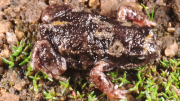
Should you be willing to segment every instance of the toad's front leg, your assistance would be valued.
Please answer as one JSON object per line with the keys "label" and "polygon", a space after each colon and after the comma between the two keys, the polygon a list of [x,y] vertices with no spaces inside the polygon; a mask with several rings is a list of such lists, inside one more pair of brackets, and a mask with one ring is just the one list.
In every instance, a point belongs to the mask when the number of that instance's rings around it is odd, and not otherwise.
{"label": "toad's front leg", "polygon": [[156,23],[149,20],[142,11],[140,11],[133,7],[125,5],[121,5],[119,8],[116,19],[122,21],[126,21],[127,19],[132,20],[133,20],[133,23],[135,23],[141,26],[156,26],[157,24]]}
{"label": "toad's front leg", "polygon": [[39,70],[43,72],[47,75],[52,78],[54,77],[56,79],[60,80],[64,80],[66,79],[60,76],[60,75],[64,73],[65,72],[67,68],[65,59],[62,57],[57,53],[55,51],[51,44],[46,40],[40,40],[42,41],[37,41],[35,45],[34,46],[32,53],[31,60],[31,64],[32,68],[36,68],[34,69]]}
{"label": "toad's front leg", "polygon": [[114,86],[111,82],[106,76],[103,72],[108,71],[113,69],[113,67],[112,67],[107,63],[104,61],[100,61],[98,62],[97,62],[91,71],[90,76],[91,74],[91,77],[96,85],[99,89],[101,91],[105,94],[110,97],[117,98],[126,99],[126,98],[125,94],[130,92],[126,90],[120,90],[114,87]]}

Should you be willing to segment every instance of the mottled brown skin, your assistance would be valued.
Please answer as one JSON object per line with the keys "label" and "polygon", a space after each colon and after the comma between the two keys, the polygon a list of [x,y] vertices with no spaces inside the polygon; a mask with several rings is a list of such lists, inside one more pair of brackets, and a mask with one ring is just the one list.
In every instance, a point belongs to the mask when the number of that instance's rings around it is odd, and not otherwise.
{"label": "mottled brown skin", "polygon": [[[42,18],[45,17],[52,20],[44,20],[44,23],[39,26],[38,39],[35,45],[32,53],[31,64],[32,67],[45,73],[49,76],[56,79],[63,79],[60,75],[64,73],[67,68],[72,68],[82,70],[91,70],[90,75],[97,87],[104,93],[108,96],[116,98],[121,98],[126,99],[124,94],[128,92],[117,89],[115,89],[113,85],[103,72],[113,70],[115,67],[123,69],[133,69],[138,67],[149,63],[153,61],[158,57],[159,53],[159,49],[156,43],[151,27],[145,26],[132,25],[129,23],[125,23],[110,19],[104,16],[100,15],[83,12],[76,12],[72,11],[73,9],[66,4],[59,5],[55,4],[48,8],[46,8],[44,12],[48,12],[47,13],[43,13]],[[62,7],[71,8],[64,11],[56,11],[61,12],[60,16],[51,16],[54,15],[49,13],[52,9],[55,14],[55,10],[53,8],[57,7]],[[64,9],[58,8],[59,9],[63,10]]]}

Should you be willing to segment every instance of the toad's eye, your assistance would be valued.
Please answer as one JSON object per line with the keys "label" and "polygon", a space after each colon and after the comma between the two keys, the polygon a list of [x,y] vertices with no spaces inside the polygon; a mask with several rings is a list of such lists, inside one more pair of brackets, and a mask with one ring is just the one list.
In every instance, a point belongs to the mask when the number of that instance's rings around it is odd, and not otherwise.
{"label": "toad's eye", "polygon": [[146,58],[146,56],[138,56],[137,59],[140,60],[145,60]]}
{"label": "toad's eye", "polygon": [[130,59],[132,63],[136,63],[143,62],[146,58],[146,56],[144,55],[140,55],[142,56],[130,56]]}

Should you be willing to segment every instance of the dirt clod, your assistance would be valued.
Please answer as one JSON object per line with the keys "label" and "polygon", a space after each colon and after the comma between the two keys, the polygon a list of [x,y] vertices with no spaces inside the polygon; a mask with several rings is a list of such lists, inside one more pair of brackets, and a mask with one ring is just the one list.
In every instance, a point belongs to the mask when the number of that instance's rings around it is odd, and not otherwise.
{"label": "dirt clod", "polygon": [[10,6],[10,0],[0,0],[0,9],[7,7],[9,4]]}
{"label": "dirt clod", "polygon": [[0,33],[4,33],[8,32],[11,28],[12,27],[12,23],[8,21],[4,20],[2,21],[0,21]]}
{"label": "dirt clod", "polygon": [[172,0],[174,4],[173,5],[173,9],[175,14],[178,18],[179,22],[180,20],[180,0]]}
{"label": "dirt clod", "polygon": [[4,93],[0,98],[0,101],[19,101],[19,96],[17,95],[12,94],[8,93]]}

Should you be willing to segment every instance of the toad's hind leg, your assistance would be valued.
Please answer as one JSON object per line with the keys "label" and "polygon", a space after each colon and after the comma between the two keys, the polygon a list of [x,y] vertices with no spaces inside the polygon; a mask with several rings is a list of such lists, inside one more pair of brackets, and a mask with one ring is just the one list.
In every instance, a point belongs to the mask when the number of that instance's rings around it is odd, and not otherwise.
{"label": "toad's hind leg", "polygon": [[91,77],[93,80],[95,84],[99,89],[101,91],[109,97],[117,98],[126,99],[126,93],[130,93],[126,90],[122,90],[116,89],[109,79],[106,76],[103,72],[108,71],[113,69],[113,67],[112,67],[107,63],[103,61],[98,61],[100,62],[97,62],[91,71],[90,76],[91,74]]}
{"label": "toad's hind leg", "polygon": [[31,64],[32,68],[36,68],[34,69],[39,70],[43,72],[48,75],[48,76],[52,78],[54,77],[56,79],[61,80],[65,80],[65,78],[61,77],[62,76],[59,76],[65,72],[67,68],[65,59],[55,52],[55,51],[51,44],[46,40],[41,40],[43,41],[37,41],[35,45],[34,46],[32,53],[31,60]]}

